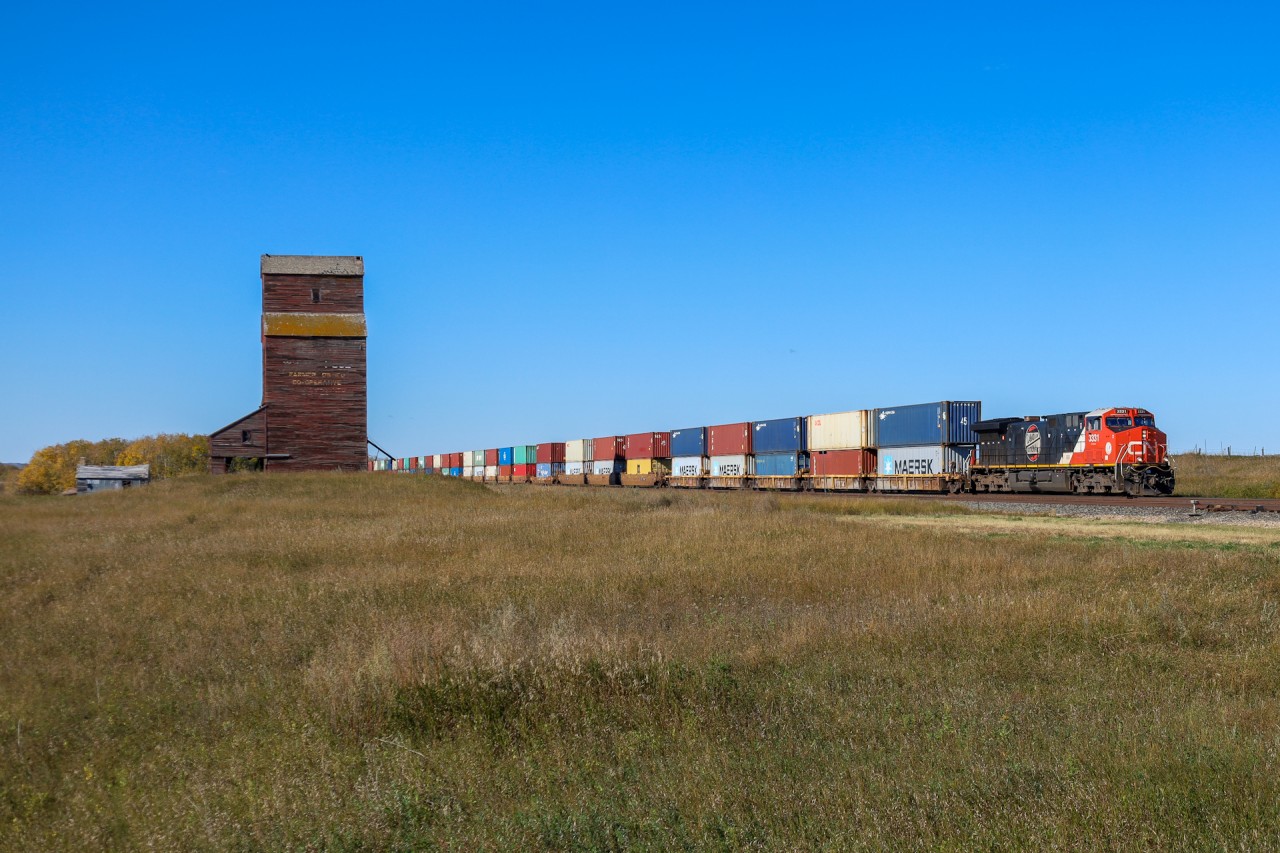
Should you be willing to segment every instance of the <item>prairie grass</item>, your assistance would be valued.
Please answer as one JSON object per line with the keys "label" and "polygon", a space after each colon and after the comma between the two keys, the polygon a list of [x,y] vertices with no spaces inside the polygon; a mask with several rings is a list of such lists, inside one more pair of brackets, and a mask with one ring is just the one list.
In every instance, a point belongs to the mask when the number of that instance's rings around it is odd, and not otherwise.
{"label": "prairie grass", "polygon": [[1183,454],[1174,456],[1176,467],[1176,494],[1181,495],[1243,499],[1258,498],[1280,498],[1280,456],[1236,456]]}
{"label": "prairie grass", "polygon": [[1280,832],[1280,548],[1264,539],[1185,542],[1092,535],[1093,528],[979,527],[961,510],[916,502],[796,500],[757,495],[578,489],[502,488],[413,476],[242,475],[178,479],[122,493],[68,499],[0,497],[0,840],[9,848],[469,849],[1138,847],[1180,849],[1275,849]]}

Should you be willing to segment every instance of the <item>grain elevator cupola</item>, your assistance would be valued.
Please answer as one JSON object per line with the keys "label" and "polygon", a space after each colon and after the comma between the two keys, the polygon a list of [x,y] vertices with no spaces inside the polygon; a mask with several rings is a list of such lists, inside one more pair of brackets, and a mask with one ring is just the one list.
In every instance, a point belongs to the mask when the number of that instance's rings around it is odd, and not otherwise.
{"label": "grain elevator cupola", "polygon": [[367,412],[366,325],[363,303],[364,260],[359,256],[261,256],[262,306],[263,392],[259,408],[210,435],[210,471],[225,474],[236,459],[258,460],[266,471],[335,470],[360,471],[367,469]]}

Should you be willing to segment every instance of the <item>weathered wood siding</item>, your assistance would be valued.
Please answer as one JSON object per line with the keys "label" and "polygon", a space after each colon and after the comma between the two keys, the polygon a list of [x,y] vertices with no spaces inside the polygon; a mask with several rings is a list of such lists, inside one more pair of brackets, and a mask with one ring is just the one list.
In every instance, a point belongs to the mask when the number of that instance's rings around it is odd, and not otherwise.
{"label": "weathered wood siding", "polygon": [[[338,276],[263,274],[263,313],[286,312],[335,313],[363,313],[363,278],[359,276]],[[318,295],[320,301],[313,303],[313,297]]]}
{"label": "weathered wood siding", "polygon": [[[264,399],[270,414],[266,469],[270,471],[303,470],[367,470],[367,378],[365,337],[269,337],[264,338]],[[290,458],[273,458],[284,453]]]}
{"label": "weathered wood siding", "polygon": [[228,459],[239,457],[261,458],[267,455],[267,411],[260,409],[232,423],[210,436],[210,472],[215,473],[225,472]]}

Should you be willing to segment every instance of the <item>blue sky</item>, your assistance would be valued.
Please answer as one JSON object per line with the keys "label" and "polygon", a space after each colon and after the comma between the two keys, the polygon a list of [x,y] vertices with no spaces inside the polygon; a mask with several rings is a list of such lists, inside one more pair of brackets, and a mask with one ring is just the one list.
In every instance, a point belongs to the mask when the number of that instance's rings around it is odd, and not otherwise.
{"label": "blue sky", "polygon": [[1277,270],[1280,266],[1280,15],[1263,6],[982,4],[768,5],[465,4],[370,7],[312,4],[130,7],[24,4],[5,13],[10,38],[0,59],[0,255],[4,260],[0,460],[24,461],[37,447],[74,438],[212,431],[260,402],[259,254],[361,254],[366,258],[371,437],[398,456],[933,400],[981,399],[992,417],[1132,404],[1155,410],[1174,447],[1280,448]]}

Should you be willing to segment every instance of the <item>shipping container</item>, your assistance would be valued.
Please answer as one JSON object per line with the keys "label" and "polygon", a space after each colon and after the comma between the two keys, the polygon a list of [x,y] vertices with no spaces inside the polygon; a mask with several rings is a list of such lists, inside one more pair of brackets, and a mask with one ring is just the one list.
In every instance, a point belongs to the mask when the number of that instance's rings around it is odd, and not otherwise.
{"label": "shipping container", "polygon": [[977,444],[978,438],[971,426],[981,420],[981,401],[940,402],[874,409],[872,427],[874,444],[878,447],[899,447],[954,444],[965,445]]}
{"label": "shipping container", "polygon": [[832,450],[810,451],[810,471],[814,477],[831,477],[866,476],[876,473],[876,457],[873,451],[866,449],[842,449]]}
{"label": "shipping container", "polygon": [[670,432],[647,432],[627,435],[624,441],[624,454],[626,459],[661,459],[670,458]]}
{"label": "shipping container", "polygon": [[703,427],[692,427],[671,431],[670,436],[670,453],[672,457],[703,457],[707,455],[707,429]]}
{"label": "shipping container", "polygon": [[790,452],[804,452],[807,448],[807,422],[805,417],[793,417],[758,421],[752,423],[751,452],[756,454]]}
{"label": "shipping container", "polygon": [[483,468],[487,464],[486,459],[486,450],[480,450],[472,451],[472,463],[473,467]]}
{"label": "shipping container", "polygon": [[928,476],[963,473],[967,471],[974,449],[974,445],[934,445],[879,448],[877,470],[881,476],[907,475]]}
{"label": "shipping container", "polygon": [[592,455],[592,440],[588,439],[578,439],[566,442],[565,447],[565,459],[566,463],[575,463],[590,462]]}
{"label": "shipping container", "polygon": [[517,464],[512,467],[512,482],[526,482],[534,476],[536,472],[536,463],[526,463],[524,464]]}
{"label": "shipping container", "polygon": [[753,461],[753,477],[796,477],[807,469],[807,455],[803,453],[790,452],[780,453],[756,453]]}
{"label": "shipping container", "polygon": [[555,477],[565,472],[565,463],[555,462],[557,463],[536,463],[535,476],[540,479],[545,479]]}
{"label": "shipping container", "polygon": [[427,467],[419,470],[425,475],[430,475],[434,473],[435,469]]}
{"label": "shipping container", "polygon": [[497,480],[499,473],[499,466],[495,465],[486,465],[484,468],[484,475],[486,480],[495,481]]}
{"label": "shipping container", "polygon": [[593,439],[593,461],[608,461],[625,458],[625,436],[610,436]]}
{"label": "shipping container", "polygon": [[709,476],[716,478],[733,477],[748,477],[752,475],[752,457],[743,454],[714,456],[709,458]]}
{"label": "shipping container", "polygon": [[462,471],[462,476],[465,478],[470,478],[474,476],[475,469],[474,466],[463,466]]}
{"label": "shipping container", "polygon": [[808,447],[809,451],[858,449],[872,446],[871,423],[871,412],[867,410],[856,410],[808,416]]}
{"label": "shipping container", "polygon": [[486,449],[484,453],[484,463],[485,467],[496,466],[499,464],[498,453],[498,449],[494,448],[495,449]]}
{"label": "shipping container", "polygon": [[549,463],[553,464],[565,462],[566,443],[562,442],[549,442],[537,444],[536,460],[538,464],[544,464]]}
{"label": "shipping container", "polygon": [[518,445],[513,448],[513,465],[536,465],[536,445]]}
{"label": "shipping container", "polygon": [[624,460],[614,460],[597,460],[592,463],[591,473],[597,475],[604,475],[623,472],[626,468],[626,464]]}
{"label": "shipping container", "polygon": [[709,470],[707,457],[697,456],[673,457],[671,464],[671,475],[678,477],[701,477],[706,475]]}
{"label": "shipping container", "polygon": [[454,467],[450,469],[450,476],[455,477],[463,477],[463,467]]}
{"label": "shipping container", "polygon": [[513,466],[509,465],[500,465],[498,469],[498,482],[510,482],[512,475]]}
{"label": "shipping container", "polygon": [[628,459],[625,464],[626,473],[632,475],[666,475],[671,471],[667,459]]}
{"label": "shipping container", "polygon": [[707,455],[712,457],[721,456],[727,456],[748,455],[752,453],[752,431],[750,422],[737,423],[713,426],[707,428]]}
{"label": "shipping container", "polygon": [[513,465],[514,448],[510,447],[498,448],[498,462],[499,466],[508,466]]}
{"label": "shipping container", "polygon": [[434,454],[432,458],[432,467],[435,469],[439,469],[445,466],[445,460],[443,454]]}

